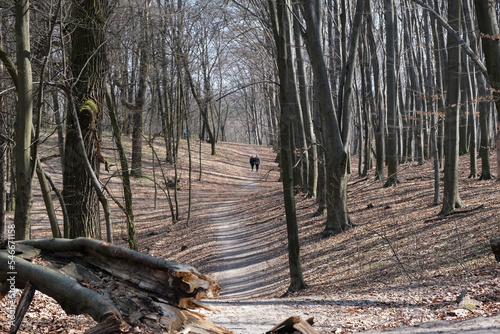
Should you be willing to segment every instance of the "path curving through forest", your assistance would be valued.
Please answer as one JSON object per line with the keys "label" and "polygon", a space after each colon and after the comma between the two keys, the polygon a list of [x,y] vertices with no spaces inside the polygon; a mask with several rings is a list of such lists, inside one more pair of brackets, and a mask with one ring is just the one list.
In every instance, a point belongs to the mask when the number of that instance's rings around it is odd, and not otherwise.
{"label": "path curving through forest", "polygon": [[211,274],[221,287],[220,297],[203,302],[219,312],[208,311],[204,312],[210,320],[238,334],[247,334],[264,333],[286,318],[291,315],[297,315],[296,304],[279,298],[262,298],[275,288],[277,282],[273,282],[267,274],[272,268],[274,259],[272,255],[267,253],[263,245],[272,241],[266,238],[266,224],[255,222],[255,217],[259,212],[259,208],[251,203],[256,194],[261,192],[265,182],[265,171],[253,172],[248,164],[248,171],[238,184],[234,186],[227,192],[230,196],[215,196],[218,200],[213,203],[209,221],[215,228],[215,234],[218,244],[218,265]]}
{"label": "path curving through forest", "polygon": [[[315,322],[314,328],[320,333],[343,333],[342,322],[338,325],[339,319],[346,318],[337,313],[340,310],[353,310],[361,305],[377,305],[376,301],[365,299],[360,300],[344,294],[330,294],[326,296],[295,296],[284,298],[277,297],[284,292],[284,268],[283,263],[287,261],[286,257],[268,253],[269,246],[277,235],[271,235],[272,228],[267,221],[255,221],[261,213],[258,206],[252,202],[260,196],[265,196],[269,183],[264,176],[265,171],[255,172],[243,164],[235,164],[232,168],[238,167],[237,176],[224,189],[223,193],[214,194],[211,199],[212,204],[208,217],[208,222],[213,228],[217,243],[217,252],[216,265],[209,274],[218,282],[222,289],[219,297],[209,300],[204,300],[204,304],[217,311],[202,310],[208,319],[238,334],[252,334],[265,333],[277,324],[291,316],[299,316],[304,319],[314,316]],[[445,321],[428,322],[415,327],[404,327],[392,329],[391,333],[409,334],[414,333],[486,333],[500,331],[500,316],[485,318],[477,318],[459,322]],[[280,237],[285,238],[285,234],[282,229]],[[357,320],[363,323],[363,315]],[[276,282],[276,277],[280,277],[281,282]],[[275,275],[279,269],[282,275]],[[368,333],[379,333],[377,330]]]}

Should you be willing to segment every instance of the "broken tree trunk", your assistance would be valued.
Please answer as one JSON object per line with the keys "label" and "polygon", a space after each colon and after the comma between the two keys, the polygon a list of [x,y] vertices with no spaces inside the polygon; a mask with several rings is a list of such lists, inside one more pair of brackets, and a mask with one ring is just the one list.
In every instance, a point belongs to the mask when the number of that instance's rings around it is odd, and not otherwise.
{"label": "broken tree trunk", "polygon": [[306,320],[301,319],[299,316],[292,316],[287,319],[274,327],[269,331],[265,334],[285,334],[289,333],[312,334],[319,334],[312,326],[314,322],[313,317]]}
{"label": "broken tree trunk", "polygon": [[[22,288],[28,281],[38,290],[54,298],[68,314],[90,314],[99,324],[88,333],[119,333],[129,326],[149,328],[157,333],[182,330],[186,333],[230,333],[230,331],[203,319],[203,315],[187,310],[201,307],[198,300],[218,295],[220,288],[213,280],[201,274],[193,267],[175,262],[157,258],[125,248],[88,238],[75,239],[44,239],[23,241],[17,244],[15,261],[16,285]],[[30,246],[41,250],[39,257],[44,266],[34,264],[21,258],[24,250]],[[7,282],[7,265],[8,253],[0,250],[0,282]]]}

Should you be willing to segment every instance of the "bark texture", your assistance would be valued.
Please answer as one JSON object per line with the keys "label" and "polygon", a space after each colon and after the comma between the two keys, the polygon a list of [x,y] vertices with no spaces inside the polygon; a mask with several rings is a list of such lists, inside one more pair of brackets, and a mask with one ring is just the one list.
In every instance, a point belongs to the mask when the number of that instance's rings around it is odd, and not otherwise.
{"label": "bark texture", "polygon": [[[16,251],[23,253],[15,257],[16,265],[16,286],[23,288],[28,281],[38,290],[55,299],[68,314],[88,314],[100,323],[90,332],[98,333],[124,332],[131,326],[143,326],[158,332],[169,331],[179,331],[187,333],[231,333],[223,328],[205,320],[201,315],[189,310],[203,307],[198,301],[204,298],[217,296],[220,290],[216,282],[200,273],[191,266],[157,258],[125,248],[88,238],[75,239],[48,239],[30,240],[16,246]],[[6,282],[8,253],[0,250],[0,282]],[[37,256],[32,247],[36,250],[41,250],[36,263],[48,264],[51,268],[32,263],[20,257],[32,258]]]}
{"label": "bark texture", "polygon": [[[107,1],[73,0],[73,18],[76,26],[72,33],[71,68],[75,80],[73,92],[77,107],[79,121],[84,141],[87,156],[93,170],[98,172],[99,162],[97,154],[99,125],[101,116],[101,108],[103,97],[103,87],[105,56],[104,42],[105,38],[103,29],[107,13],[106,8]],[[63,183],[64,185],[63,194],[67,208],[70,228],[68,235],[72,238],[84,236],[100,239],[101,233],[98,204],[98,195],[92,184],[91,177],[87,172],[84,165],[84,158],[79,148],[76,122],[72,114],[68,112]]]}

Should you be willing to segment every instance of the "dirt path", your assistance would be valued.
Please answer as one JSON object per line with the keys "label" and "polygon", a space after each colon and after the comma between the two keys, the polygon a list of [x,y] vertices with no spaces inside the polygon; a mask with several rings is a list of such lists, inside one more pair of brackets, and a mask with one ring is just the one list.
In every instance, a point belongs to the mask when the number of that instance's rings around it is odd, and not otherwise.
{"label": "dirt path", "polygon": [[269,298],[270,295],[276,295],[276,291],[282,291],[282,282],[276,282],[270,277],[277,277],[272,273],[276,268],[276,261],[282,261],[287,259],[278,259],[275,254],[269,254],[267,245],[273,243],[269,225],[256,219],[259,215],[258,204],[251,204],[257,193],[265,193],[268,182],[265,175],[266,171],[261,169],[258,173],[247,168],[246,172],[239,172],[239,181],[223,193],[213,197],[214,202],[210,214],[210,222],[215,228],[218,247],[218,265],[210,274],[219,284],[222,289],[220,296],[212,300],[205,300],[203,303],[219,311],[202,311],[207,315],[208,319],[238,334],[253,334],[264,333],[286,318],[298,315],[304,318],[312,316],[326,319],[328,315],[323,303],[315,301],[316,297],[302,298]]}
{"label": "dirt path", "polygon": [[[269,246],[277,236],[271,234],[272,230],[269,224],[256,221],[259,214],[258,204],[252,202],[258,198],[255,194],[265,194],[269,183],[264,177],[265,171],[253,172],[248,167],[238,164],[239,172],[233,171],[239,176],[226,185],[222,193],[218,193],[212,197],[212,207],[209,213],[209,223],[214,229],[217,242],[217,266],[209,273],[222,287],[221,295],[217,298],[203,303],[219,311],[202,311],[210,320],[238,334],[252,334],[265,333],[278,323],[291,316],[299,316],[305,319],[313,316],[315,320],[314,328],[320,333],[343,333],[344,321],[356,319],[363,324],[366,315],[353,313],[354,309],[368,307],[378,308],[377,298],[361,298],[357,294],[342,293],[317,296],[313,295],[279,298],[277,291],[283,292],[283,278],[277,283],[275,272],[279,262],[283,263],[287,259],[269,253]],[[436,333],[441,332],[450,333],[467,331],[476,333],[486,333],[491,330],[500,332],[499,317],[484,319],[473,319],[461,322],[442,322],[425,323],[418,327],[395,328],[391,333]],[[385,323],[382,317],[379,324]]]}
{"label": "dirt path", "polygon": [[255,238],[255,227],[251,225],[253,214],[236,209],[244,207],[253,193],[259,190],[259,183],[262,175],[248,168],[248,174],[237,187],[231,190],[231,199],[227,198],[214,204],[210,221],[216,229],[215,233],[218,243],[220,261],[221,265],[212,273],[213,278],[219,283],[222,289],[220,297],[204,303],[220,311],[221,312],[206,312],[210,320],[215,322],[237,333],[263,333],[270,329],[279,317],[276,310],[278,305],[271,302],[266,304],[252,300],[257,295],[263,293],[268,286],[263,274],[266,270],[266,255],[263,251],[259,251],[259,245]]}

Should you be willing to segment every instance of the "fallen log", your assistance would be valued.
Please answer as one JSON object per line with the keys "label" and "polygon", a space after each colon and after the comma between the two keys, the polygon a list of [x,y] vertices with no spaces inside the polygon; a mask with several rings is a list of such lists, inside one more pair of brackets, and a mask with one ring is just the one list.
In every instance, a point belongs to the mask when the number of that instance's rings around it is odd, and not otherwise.
{"label": "fallen log", "polygon": [[66,277],[52,269],[37,265],[16,256],[14,259],[15,265],[13,270],[8,267],[9,254],[3,250],[0,254],[0,281],[4,284],[13,285],[17,288],[22,289],[27,285],[28,280],[35,289],[55,299],[68,314],[89,314],[95,321],[100,321],[109,315],[115,313],[120,313],[114,305],[109,299],[92,290],[86,288],[73,279]]}
{"label": "fallen log", "polygon": [[[46,239],[21,241],[17,246],[15,260],[16,286],[21,287],[28,281],[38,290],[55,299],[68,314],[90,314],[99,324],[88,333],[118,333],[127,331],[132,327],[143,327],[157,333],[181,331],[185,333],[232,333],[227,330],[204,319],[202,315],[187,309],[200,308],[199,300],[219,295],[220,287],[211,279],[203,275],[191,266],[153,257],[145,254],[104,242],[86,238],[75,239]],[[7,283],[6,273],[12,271],[7,268],[8,253],[0,250],[0,282]],[[36,264],[19,258],[32,247],[42,250],[36,261],[44,266]]]}
{"label": "fallen log", "polygon": [[283,334],[290,333],[313,334],[319,334],[312,326],[313,322],[313,317],[306,320],[301,319],[299,316],[292,316],[282,322],[274,327],[269,331],[265,334]]}
{"label": "fallen log", "polygon": [[10,334],[16,334],[27,311],[33,299],[36,290],[28,281],[25,286],[16,310],[15,314],[15,318],[10,330]]}

